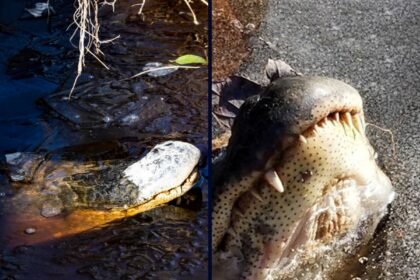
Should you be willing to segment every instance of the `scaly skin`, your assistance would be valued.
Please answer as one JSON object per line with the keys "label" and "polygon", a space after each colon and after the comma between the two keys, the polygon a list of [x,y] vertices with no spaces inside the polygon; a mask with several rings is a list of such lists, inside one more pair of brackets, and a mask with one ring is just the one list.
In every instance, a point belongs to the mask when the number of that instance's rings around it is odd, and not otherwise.
{"label": "scaly skin", "polygon": [[[317,77],[291,77],[278,79],[271,84],[264,93],[247,101],[243,106],[235,122],[225,158],[214,166],[214,203],[212,217],[212,245],[216,261],[222,252],[238,259],[240,279],[284,279],[293,274],[293,261],[298,251],[316,251],[317,245],[335,242],[356,232],[371,233],[379,220],[384,214],[386,205],[392,201],[393,195],[392,187],[388,179],[377,166],[374,157],[374,152],[364,134],[364,122],[361,97],[354,88],[340,81]],[[305,253],[294,262],[305,263]],[[362,223],[370,230],[360,229]]]}
{"label": "scaly skin", "polygon": [[[15,233],[20,232],[25,244],[32,244],[79,233],[115,220],[131,216],[155,208],[184,195],[199,180],[198,166],[200,155],[199,149],[190,144],[177,141],[167,141],[157,145],[148,153],[135,163],[128,165],[125,159],[105,160],[98,159],[90,160],[88,156],[82,161],[76,157],[73,161],[71,155],[81,147],[75,147],[56,151],[33,162],[35,172],[23,186],[20,182],[13,183],[18,191],[13,198],[5,202],[5,208],[8,212],[7,232]],[[29,238],[24,233],[25,227],[32,224],[39,227],[36,235]],[[19,155],[12,155],[16,165],[20,166]],[[19,241],[17,236],[13,241]],[[28,164],[28,160],[22,164]]]}

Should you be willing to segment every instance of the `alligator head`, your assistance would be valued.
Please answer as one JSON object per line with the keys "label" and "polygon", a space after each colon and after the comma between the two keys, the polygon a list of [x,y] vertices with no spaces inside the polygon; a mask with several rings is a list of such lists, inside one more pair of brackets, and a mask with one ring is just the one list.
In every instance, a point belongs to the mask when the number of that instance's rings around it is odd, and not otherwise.
{"label": "alligator head", "polygon": [[262,93],[248,99],[242,106],[232,128],[232,135],[224,158],[214,165],[213,182],[214,188],[212,222],[212,244],[215,267],[229,267],[231,276],[222,275],[221,279],[294,279],[304,270],[314,269],[314,259],[320,256],[333,255],[345,246],[371,237],[380,219],[385,215],[387,206],[393,199],[394,193],[390,181],[377,165],[375,153],[365,134],[365,124],[361,97],[355,89],[341,81],[320,77],[290,76],[275,79]]}
{"label": "alligator head", "polygon": [[[128,165],[126,153],[122,152],[122,158],[118,160],[121,145],[112,145],[89,144],[62,149],[43,155],[28,153],[17,153],[6,155],[11,179],[16,190],[14,196],[4,202],[3,209],[5,220],[4,234],[13,246],[20,243],[33,244],[76,234],[113,221],[131,216],[160,206],[184,195],[198,182],[199,177],[198,166],[201,153],[199,149],[191,144],[179,141],[167,141],[154,147],[138,161]],[[37,227],[37,234],[29,236],[24,233],[29,224]],[[93,161],[88,155],[81,155],[84,150],[89,150],[93,155],[99,154]],[[111,160],[105,158],[112,156],[118,157]],[[101,150],[105,159],[101,159]]]}

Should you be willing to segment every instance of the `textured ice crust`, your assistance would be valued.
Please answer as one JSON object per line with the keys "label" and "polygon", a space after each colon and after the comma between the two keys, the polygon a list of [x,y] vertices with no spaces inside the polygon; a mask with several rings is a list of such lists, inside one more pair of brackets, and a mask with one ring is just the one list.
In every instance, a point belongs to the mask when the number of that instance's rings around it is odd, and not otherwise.
{"label": "textured ice crust", "polygon": [[129,166],[124,172],[124,177],[137,186],[139,190],[138,195],[138,202],[147,201],[158,193],[167,191],[182,184],[192,172],[199,162],[200,156],[200,150],[192,144],[179,141],[169,141],[156,145],[147,155],[137,162]]}

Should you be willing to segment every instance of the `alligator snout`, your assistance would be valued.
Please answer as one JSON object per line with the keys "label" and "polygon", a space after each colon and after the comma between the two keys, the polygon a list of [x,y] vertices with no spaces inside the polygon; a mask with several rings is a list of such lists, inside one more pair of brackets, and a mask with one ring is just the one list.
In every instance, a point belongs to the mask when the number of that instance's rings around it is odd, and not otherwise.
{"label": "alligator snout", "polygon": [[[225,158],[214,165],[214,203],[212,216],[213,228],[212,242],[215,264],[234,258],[237,275],[244,279],[287,279],[296,277],[305,271],[328,274],[322,267],[313,265],[313,260],[320,256],[336,259],[343,250],[336,250],[339,246],[360,244],[370,237],[394,196],[391,183],[377,165],[375,153],[365,134],[365,124],[361,97],[354,88],[337,80],[319,77],[288,77],[277,79],[261,94],[246,101],[235,121]],[[332,264],[329,269],[334,269]]]}

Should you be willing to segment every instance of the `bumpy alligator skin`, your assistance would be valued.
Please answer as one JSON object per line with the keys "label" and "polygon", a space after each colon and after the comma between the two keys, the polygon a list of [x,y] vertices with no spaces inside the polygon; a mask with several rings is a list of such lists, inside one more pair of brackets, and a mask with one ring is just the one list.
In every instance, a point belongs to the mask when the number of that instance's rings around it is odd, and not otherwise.
{"label": "bumpy alligator skin", "polygon": [[339,245],[355,246],[369,239],[381,218],[385,215],[387,205],[393,200],[394,194],[390,181],[378,167],[374,151],[365,135],[365,127],[361,97],[355,89],[341,81],[320,77],[297,76],[276,78],[262,94],[252,97],[245,102],[235,120],[225,157],[214,165],[213,183],[214,187],[212,222],[212,243],[215,267],[220,268],[217,264],[223,263],[227,273],[220,275],[215,271],[216,278],[225,279],[287,279],[296,277],[304,270],[313,272],[312,277],[324,272],[322,266],[311,264],[318,256],[325,255],[334,258],[343,256],[335,252]]}
{"label": "bumpy alligator skin", "polygon": [[[17,191],[15,195],[5,202],[3,209],[7,209],[5,234],[14,236],[12,242],[31,244],[36,244],[80,233],[116,220],[126,218],[155,208],[176,199],[173,204],[189,207],[201,207],[201,190],[192,191],[189,196],[180,198],[200,181],[198,169],[200,150],[192,144],[179,141],[167,141],[157,145],[135,162],[129,165],[126,147],[117,142],[87,144],[80,146],[62,148],[47,154],[18,153],[10,154],[6,157],[13,186]],[[25,229],[31,225],[36,225],[37,231],[34,235],[27,235]]]}
{"label": "bumpy alligator skin", "polygon": [[68,178],[70,187],[77,193],[79,204],[89,207],[97,207],[120,208],[136,206],[152,200],[157,195],[161,193],[169,193],[173,190],[180,188],[172,193],[174,199],[189,189],[182,190],[181,186],[185,180],[191,176],[198,164],[200,157],[200,150],[191,144],[179,141],[166,141],[166,142],[156,145],[148,154],[138,161],[123,169],[119,165],[107,167],[103,167],[94,173],[76,174]]}

